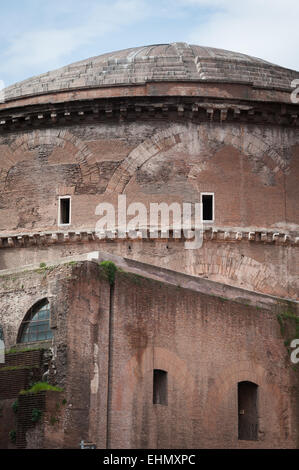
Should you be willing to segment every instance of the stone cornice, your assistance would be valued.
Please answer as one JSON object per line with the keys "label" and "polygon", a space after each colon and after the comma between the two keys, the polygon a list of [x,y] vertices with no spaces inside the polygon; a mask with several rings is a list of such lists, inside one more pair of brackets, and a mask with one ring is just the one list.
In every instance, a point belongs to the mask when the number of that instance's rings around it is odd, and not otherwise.
{"label": "stone cornice", "polygon": [[[91,230],[71,231],[34,232],[23,234],[0,235],[0,249],[18,248],[50,246],[58,244],[99,242],[116,243],[123,242],[152,241],[188,241],[181,230],[176,230],[170,229],[168,234],[165,230],[157,230],[141,229],[137,234],[137,238],[133,239],[128,233],[122,238],[117,237],[116,232],[106,231],[98,234]],[[294,245],[299,245],[299,234],[280,231],[267,231],[229,230],[206,228],[204,231],[204,241],[209,241],[225,243],[238,243],[243,241],[247,241],[253,243],[257,243],[287,246]]]}
{"label": "stone cornice", "polygon": [[[0,108],[13,108],[20,105],[45,103],[60,102],[71,100],[85,99],[87,94],[92,93],[95,98],[109,96],[109,97],[144,96],[156,95],[152,91],[158,84],[160,88],[170,87],[170,91],[164,95],[173,96],[172,88],[177,85],[178,91],[177,95],[184,95],[180,92],[183,85],[188,94],[196,85],[197,91],[196,95],[201,96],[210,95],[210,93],[205,93],[211,86],[215,88],[215,84],[220,90],[226,87],[230,90],[231,98],[241,98],[242,92],[233,92],[234,88],[247,88],[247,95],[252,95],[249,99],[256,99],[260,92],[267,92],[270,94],[265,93],[264,100],[267,101],[277,92],[277,102],[283,101],[290,102],[289,97],[293,90],[292,86],[285,87],[256,85],[249,81],[208,79],[196,79],[185,82],[183,80],[169,79],[164,82],[154,79],[142,82],[128,84],[126,83],[117,83],[83,86],[76,88],[71,88],[63,87],[58,90],[49,91],[49,90],[37,93],[29,93],[11,98],[5,100],[4,104],[0,104]],[[285,95],[286,101],[280,98]],[[189,96],[195,96],[193,91]]]}
{"label": "stone cornice", "polygon": [[299,123],[299,106],[294,104],[264,103],[245,100],[233,100],[221,98],[205,98],[176,96],[177,97],[138,97],[95,99],[75,102],[29,106],[12,110],[0,110],[0,134],[25,130],[83,124],[90,124],[115,121],[158,120],[191,121],[196,123],[205,122],[233,122],[297,127]]}

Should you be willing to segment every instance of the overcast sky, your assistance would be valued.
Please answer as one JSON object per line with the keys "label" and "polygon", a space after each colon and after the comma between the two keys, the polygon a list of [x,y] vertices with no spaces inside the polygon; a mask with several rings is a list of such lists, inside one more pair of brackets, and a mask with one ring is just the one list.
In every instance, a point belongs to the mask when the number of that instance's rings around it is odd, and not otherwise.
{"label": "overcast sky", "polygon": [[0,81],[3,80],[6,86],[13,83],[76,61],[103,53],[142,45],[175,42],[183,42],[226,49],[249,54],[292,69],[299,70],[299,0],[15,0],[11,1],[0,0],[1,9],[0,50]]}

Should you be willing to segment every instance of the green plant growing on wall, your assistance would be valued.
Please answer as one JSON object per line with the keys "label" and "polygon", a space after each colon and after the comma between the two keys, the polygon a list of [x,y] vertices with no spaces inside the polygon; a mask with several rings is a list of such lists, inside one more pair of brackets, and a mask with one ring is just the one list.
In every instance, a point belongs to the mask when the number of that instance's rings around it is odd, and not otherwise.
{"label": "green plant growing on wall", "polygon": [[114,285],[115,279],[115,274],[117,270],[117,267],[113,262],[109,261],[104,261],[100,263],[100,267],[102,267],[103,268],[107,278],[110,285]]}
{"label": "green plant growing on wall", "polygon": [[44,350],[44,348],[42,347],[31,347],[26,348],[12,348],[5,352],[6,355],[19,353],[33,351],[40,350]]}
{"label": "green plant growing on wall", "polygon": [[12,371],[25,370],[29,370],[38,368],[40,366],[25,366],[21,365],[23,366],[9,366],[1,368],[1,371]]}
{"label": "green plant growing on wall", "polygon": [[16,432],[15,430],[11,430],[9,433],[9,437],[11,442],[14,444],[16,443]]}
{"label": "green plant growing on wall", "polygon": [[58,418],[54,417],[56,416],[51,416],[50,419],[50,424],[53,426],[57,423],[59,422]]}
{"label": "green plant growing on wall", "polygon": [[35,272],[39,273],[44,275],[44,278],[55,269],[55,266],[47,266],[46,263],[40,263],[40,264],[39,268],[35,269]]}
{"label": "green plant growing on wall", "polygon": [[292,321],[295,325],[295,334],[294,338],[299,338],[299,317],[293,313],[291,312],[283,312],[285,313],[278,314],[277,317],[280,327],[281,334],[284,338],[287,323],[288,321]]}
{"label": "green plant growing on wall", "polygon": [[12,405],[12,406],[13,411],[16,415],[18,411],[18,408],[19,404],[18,399],[14,401]]}
{"label": "green plant growing on wall", "polygon": [[[277,315],[277,319],[279,323],[280,327],[280,331],[282,336],[284,339],[284,344],[287,350],[289,356],[290,356],[292,351],[290,347],[291,341],[294,339],[299,339],[299,317],[295,314],[291,312],[285,312]],[[286,333],[287,325],[293,324],[293,328],[295,325],[295,328],[292,333],[291,337],[286,338]],[[298,364],[292,367],[293,370],[296,371],[298,370]]]}
{"label": "green plant growing on wall", "polygon": [[46,382],[38,382],[34,384],[33,384],[30,389],[26,390],[22,390],[20,391],[20,395],[35,394],[44,391],[52,391],[61,392],[64,390],[60,387],[51,385]]}
{"label": "green plant growing on wall", "polygon": [[32,411],[32,416],[31,420],[34,422],[36,422],[40,421],[42,415],[42,411],[36,408],[35,407]]}
{"label": "green plant growing on wall", "polygon": [[[137,285],[141,285],[144,279],[144,277],[138,274],[133,273],[129,273],[125,272],[123,275],[129,279],[132,282]],[[150,279],[148,279],[148,282],[150,282]]]}
{"label": "green plant growing on wall", "polygon": [[[221,302],[225,302],[229,300],[228,299],[224,297],[220,296],[218,298]],[[244,304],[247,305],[249,304]]]}
{"label": "green plant growing on wall", "polygon": [[64,264],[67,266],[75,266],[80,262],[76,261],[71,261]]}

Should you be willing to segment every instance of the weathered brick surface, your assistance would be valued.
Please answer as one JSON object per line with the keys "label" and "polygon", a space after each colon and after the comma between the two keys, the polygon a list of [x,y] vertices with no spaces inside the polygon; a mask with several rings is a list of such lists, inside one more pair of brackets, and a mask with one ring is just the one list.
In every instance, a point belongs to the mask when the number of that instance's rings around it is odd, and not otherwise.
{"label": "weathered brick surface", "polygon": [[[0,250],[0,269],[11,268],[36,262],[49,262],[62,256],[79,254],[99,248],[136,259],[197,275],[207,276],[211,279],[279,296],[296,297],[298,269],[297,268],[298,248],[293,244],[298,235],[298,134],[295,129],[244,124],[196,124],[160,122],[158,131],[154,121],[86,125],[14,133],[0,137],[0,151],[4,151],[1,161],[3,177],[2,182],[0,221],[1,237],[8,237]],[[203,249],[187,252],[180,242],[115,241],[111,244],[97,240],[86,243],[86,232],[94,230],[99,217],[95,215],[96,206],[102,202],[112,202],[117,208],[117,193],[127,194],[127,206],[132,202],[143,202],[148,209],[151,202],[199,202],[201,192],[215,192],[215,221],[212,227],[228,233],[242,231],[262,233],[268,230],[270,238],[276,232],[292,239],[292,245],[239,242],[233,244],[223,239],[204,243]],[[58,196],[72,195],[72,225],[67,228],[58,227]],[[85,232],[76,242],[72,242],[78,231]],[[66,231],[67,238],[65,244],[60,247]]]}
{"label": "weathered brick surface", "polygon": [[42,375],[41,370],[34,368],[30,369],[24,368],[25,369],[19,368],[21,369],[9,370],[0,370],[0,400],[10,399],[13,398],[17,398],[20,391],[28,388],[31,383],[34,383],[40,380]]}
{"label": "weathered brick surface", "polygon": [[[26,294],[21,286],[25,279],[29,290],[32,285],[47,290],[51,308],[51,320],[54,336],[52,346],[51,381],[64,387],[65,405],[55,412],[55,398],[45,408],[45,421],[27,431],[31,404],[25,407],[19,446],[64,448],[78,448],[81,439],[96,443],[99,448],[186,448],[235,448],[239,447],[260,448],[299,447],[298,377],[291,363],[277,317],[279,313],[293,312],[298,315],[297,302],[287,302],[234,288],[227,288],[226,297],[219,297],[218,288],[213,282],[161,270],[134,262],[132,268],[143,270],[144,277],[123,270],[117,273],[114,288],[111,292],[104,270],[94,262],[79,262],[37,272],[28,272],[7,276],[6,283],[19,299],[14,311],[6,309],[7,314],[0,317],[9,344],[13,345],[19,325],[9,330],[10,318],[27,314],[21,300]],[[251,381],[259,385],[259,441],[238,441],[237,385],[239,381]],[[168,406],[153,405],[153,369],[168,370]],[[294,331],[287,330],[287,336],[293,335]],[[151,278],[160,275],[160,282]]]}
{"label": "weathered brick surface", "polygon": [[[65,404],[62,392],[46,391],[30,397],[22,403],[24,414],[23,420],[20,420],[19,429],[21,431],[22,439],[20,442],[24,442],[24,437],[25,435],[26,449],[60,449],[64,447],[64,429],[66,404]],[[32,423],[30,415],[30,410],[32,414],[32,406],[42,411],[41,419],[36,423]]]}
{"label": "weathered brick surface", "polygon": [[44,370],[43,357],[44,355],[42,350],[37,350],[35,351],[28,351],[5,355],[5,363],[0,365],[0,400],[4,400],[16,398],[21,390],[27,389],[29,385],[42,379],[42,377]]}
{"label": "weathered brick surface", "polygon": [[11,399],[0,400],[0,449],[16,449],[15,443],[11,442],[10,435],[10,431],[16,431],[16,416],[12,408],[13,402],[14,404],[15,398]]}
{"label": "weathered brick surface", "polygon": [[[198,294],[181,288],[169,287],[163,284],[123,273],[117,275],[114,304],[111,426],[111,447],[140,447],[156,448],[215,447],[248,447],[255,448],[296,447],[298,443],[298,411],[296,407],[296,394],[292,394],[293,387],[297,380],[297,373],[292,370],[280,332],[275,313],[220,299]],[[259,384],[259,442],[240,442],[237,438],[237,382],[247,380]],[[168,407],[152,404],[152,381],[153,369],[168,370],[169,378]]]}
{"label": "weathered brick surface", "polygon": [[[38,410],[42,414],[45,410],[46,406],[45,399],[45,392],[41,392],[36,394],[20,395],[19,400],[18,414],[17,425],[17,436],[16,445],[18,449],[23,449],[27,447],[26,434],[29,429],[34,427],[36,423],[32,420],[34,410]],[[43,442],[43,433],[39,432],[39,443]]]}
{"label": "weathered brick surface", "polygon": [[[299,168],[298,105],[291,102],[292,80],[298,78],[298,73],[243,54],[179,43],[126,50],[89,59],[6,88],[4,102],[0,104],[0,290],[0,321],[7,349],[16,344],[22,320],[34,303],[47,298],[50,304],[53,339],[40,345],[47,349],[47,357],[42,360],[38,352],[8,356],[6,364],[16,369],[8,370],[0,366],[0,399],[3,406],[3,427],[0,432],[0,444],[9,448],[8,431],[14,429],[10,400],[48,369],[49,382],[63,386],[66,403],[63,409],[55,394],[23,397],[18,418],[18,448],[78,448],[81,439],[96,443],[98,447],[194,448],[203,447],[299,447],[298,380],[282,338],[277,315],[288,312],[297,313],[298,286],[299,200],[298,172]],[[128,203],[143,202],[148,210],[151,202],[199,203],[202,191],[215,193],[215,221],[205,229],[203,247],[186,251],[183,238],[101,240],[96,235],[96,207],[101,202],[117,204],[118,194],[126,194]],[[237,383],[248,380],[259,385],[259,440],[255,442],[237,441]],[[103,270],[94,262],[59,264],[61,258],[86,259],[86,253],[99,250],[126,258],[112,289]],[[153,369],[168,370],[168,406],[152,405]],[[72,196],[71,226],[61,227],[58,223],[59,196]],[[38,406],[45,412],[42,422],[32,426],[32,407]],[[49,267],[36,269],[25,266],[44,262]],[[294,333],[287,327],[288,340]]]}
{"label": "weathered brick surface", "polygon": [[42,366],[43,356],[43,351],[38,349],[37,350],[23,351],[7,354],[6,353],[5,359],[5,363],[0,365],[0,373],[2,368],[11,367],[18,367],[23,366],[28,368],[31,367],[36,367],[40,368]]}

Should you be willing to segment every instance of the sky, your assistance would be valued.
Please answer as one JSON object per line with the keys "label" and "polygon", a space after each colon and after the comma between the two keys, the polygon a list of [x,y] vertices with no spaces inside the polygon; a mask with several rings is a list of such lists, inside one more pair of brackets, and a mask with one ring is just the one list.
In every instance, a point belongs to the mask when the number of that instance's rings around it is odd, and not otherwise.
{"label": "sky", "polygon": [[15,0],[11,1],[0,0],[1,27],[0,32],[0,80],[5,86],[86,58],[131,47],[153,44],[182,42],[226,49],[255,56],[286,67],[299,70],[299,0]]}

